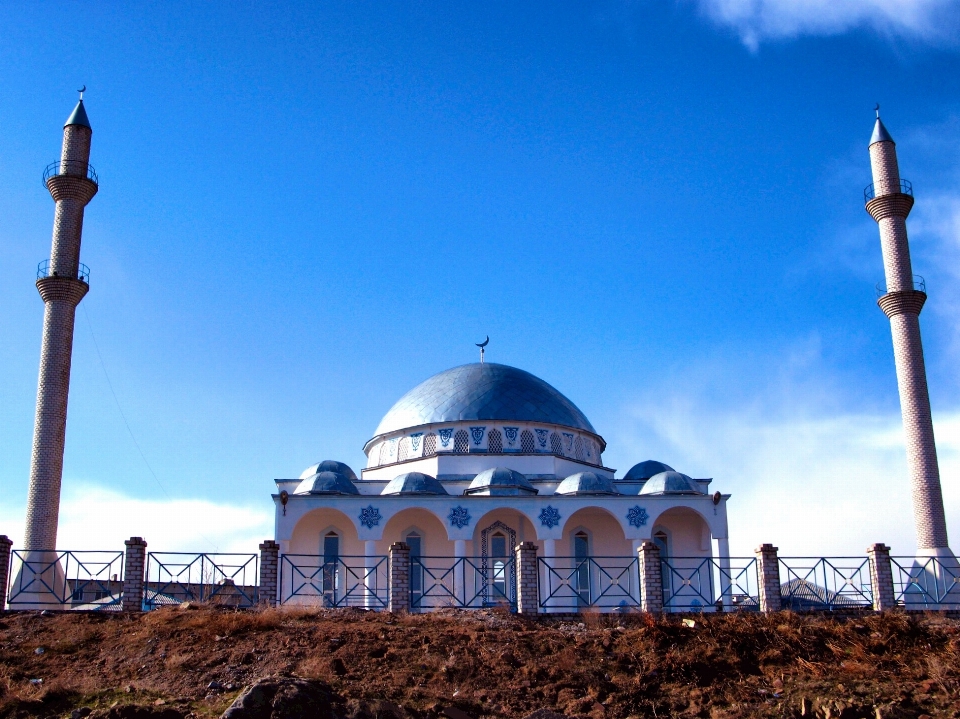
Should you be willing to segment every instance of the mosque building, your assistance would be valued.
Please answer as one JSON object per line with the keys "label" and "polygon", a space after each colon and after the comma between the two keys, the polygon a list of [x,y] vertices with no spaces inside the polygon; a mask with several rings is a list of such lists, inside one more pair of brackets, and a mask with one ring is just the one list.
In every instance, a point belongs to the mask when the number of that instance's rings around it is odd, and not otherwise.
{"label": "mosque building", "polygon": [[[427,557],[463,560],[466,568],[503,574],[502,600],[513,601],[516,584],[508,575],[514,569],[509,559],[521,542],[535,542],[538,555],[548,562],[576,561],[583,574],[590,558],[634,558],[642,541],[653,539],[663,555],[695,562],[714,556],[722,563],[729,555],[726,504],[729,495],[709,492],[710,479],[694,479],[661,462],[649,460],[636,464],[620,478],[603,461],[606,442],[575,404],[548,383],[523,370],[500,364],[480,362],[442,371],[413,388],[391,407],[363,448],[368,459],[359,476],[343,462],[328,460],[309,466],[297,479],[276,479],[276,538],[282,556],[321,557],[326,567],[342,556],[371,565],[396,542],[409,546],[411,561],[427,567]],[[496,582],[487,582],[484,591],[497,594]],[[590,576],[572,577],[586,585]],[[470,590],[460,603],[470,604]],[[332,593],[335,579],[325,581]]]}

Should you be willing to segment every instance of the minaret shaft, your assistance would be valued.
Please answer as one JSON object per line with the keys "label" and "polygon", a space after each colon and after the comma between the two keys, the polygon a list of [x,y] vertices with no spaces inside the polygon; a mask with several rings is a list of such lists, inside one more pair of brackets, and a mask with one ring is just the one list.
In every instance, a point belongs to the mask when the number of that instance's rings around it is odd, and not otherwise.
{"label": "minaret shaft", "polygon": [[33,444],[28,495],[24,548],[31,551],[56,549],[74,328],[76,307],[88,290],[87,278],[80,273],[80,251],[84,209],[97,191],[97,185],[88,175],[91,133],[81,101],[65,127],[60,161],[48,173],[46,185],[56,203],[50,263],[36,282],[45,306]]}
{"label": "minaret shaft", "polygon": [[878,302],[890,320],[895,361],[911,484],[918,550],[948,549],[946,524],[919,322],[919,315],[926,298],[925,289],[915,287],[905,220],[913,204],[912,191],[901,181],[895,145],[878,118],[873,140],[869,148],[873,178],[873,198],[867,202],[867,209],[878,223],[885,272],[886,292]]}

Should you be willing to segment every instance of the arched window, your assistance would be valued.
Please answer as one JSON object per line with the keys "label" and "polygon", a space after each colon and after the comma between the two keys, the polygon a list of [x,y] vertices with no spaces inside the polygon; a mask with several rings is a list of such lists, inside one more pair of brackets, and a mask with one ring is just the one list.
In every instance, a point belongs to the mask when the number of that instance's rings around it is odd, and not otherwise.
{"label": "arched window", "polygon": [[521,433],[521,451],[524,453],[533,453],[535,450],[535,446],[533,433],[529,430],[524,429]]}
{"label": "arched window", "polygon": [[425,435],[422,456],[424,457],[428,457],[436,454],[437,435],[433,433]]}
{"label": "arched window", "polygon": [[494,428],[488,431],[487,435],[488,443],[488,453],[503,453],[502,439],[502,435],[500,431]]}
{"label": "arched window", "polygon": [[418,532],[411,531],[404,539],[405,543],[409,546],[410,550],[410,606],[418,610],[422,605],[423,591],[422,538]]}
{"label": "arched window", "polygon": [[563,456],[563,452],[561,440],[560,435],[554,432],[550,436],[550,441],[551,449],[552,453],[559,456]]}
{"label": "arched window", "polygon": [[409,451],[410,439],[409,437],[405,437],[400,440],[398,452],[398,456],[397,461],[400,462],[404,461],[407,459]]}
{"label": "arched window", "polygon": [[578,531],[573,538],[573,545],[576,568],[574,589],[578,597],[578,604],[585,606],[591,603],[590,581],[589,536],[583,531]]}
{"label": "arched window", "polygon": [[330,531],[323,538],[323,554],[322,585],[323,601],[325,606],[336,606],[338,601],[339,579],[339,552],[340,546],[338,533]]}
{"label": "arched window", "polygon": [[454,440],[454,451],[457,453],[467,453],[469,450],[469,437],[466,430],[461,429],[456,432]]}
{"label": "arched window", "polygon": [[580,436],[578,435],[575,440],[574,449],[575,447],[575,455],[578,460],[583,461],[585,458],[583,442]]}
{"label": "arched window", "polygon": [[389,453],[388,442],[382,442],[379,447],[379,455],[377,465],[378,466],[386,464],[389,462]]}

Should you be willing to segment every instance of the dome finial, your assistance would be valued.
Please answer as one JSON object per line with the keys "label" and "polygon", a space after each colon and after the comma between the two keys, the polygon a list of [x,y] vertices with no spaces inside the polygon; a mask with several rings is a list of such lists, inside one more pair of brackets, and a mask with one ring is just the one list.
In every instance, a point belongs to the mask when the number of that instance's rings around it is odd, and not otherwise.
{"label": "dome finial", "polygon": [[79,95],[79,99],[81,102],[83,98],[83,94],[86,90],[86,87],[84,83],[81,89],[78,90]]}
{"label": "dome finial", "polygon": [[879,112],[880,108],[880,104],[876,103],[875,107],[876,117],[879,121],[880,117]]}
{"label": "dome finial", "polygon": [[484,360],[485,347],[488,345],[490,337],[487,335],[485,340],[481,343],[476,343],[476,346],[480,348],[480,363],[483,364]]}

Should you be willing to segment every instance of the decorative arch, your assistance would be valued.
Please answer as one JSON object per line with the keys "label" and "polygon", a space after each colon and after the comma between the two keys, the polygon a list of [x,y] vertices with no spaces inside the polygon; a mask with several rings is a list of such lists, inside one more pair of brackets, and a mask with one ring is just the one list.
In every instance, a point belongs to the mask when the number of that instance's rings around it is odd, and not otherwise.
{"label": "decorative arch", "polygon": [[404,437],[399,441],[397,461],[401,462],[405,461],[408,457],[410,446],[410,437]]}
{"label": "decorative arch", "polygon": [[429,433],[425,436],[424,440],[422,456],[427,457],[432,456],[436,454],[437,440],[437,435],[434,433]]}
{"label": "decorative arch", "polygon": [[454,453],[467,453],[469,450],[469,436],[466,430],[461,429],[456,432],[454,439]]}
{"label": "decorative arch", "polygon": [[583,441],[579,435],[575,439],[574,447],[575,455],[576,459],[583,461],[585,457]]}
{"label": "decorative arch", "polygon": [[492,427],[487,433],[488,451],[490,453],[494,453],[498,454],[503,452],[502,437],[500,430]]}
{"label": "decorative arch", "polygon": [[561,439],[558,433],[554,432],[550,436],[550,444],[552,453],[559,456],[564,456]]}
{"label": "decorative arch", "polygon": [[521,438],[521,452],[526,453],[535,453],[535,445],[533,433],[529,429],[524,429],[521,433],[520,440]]}

